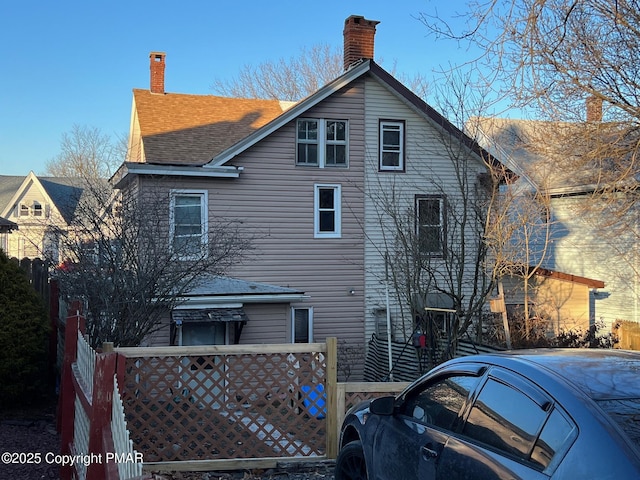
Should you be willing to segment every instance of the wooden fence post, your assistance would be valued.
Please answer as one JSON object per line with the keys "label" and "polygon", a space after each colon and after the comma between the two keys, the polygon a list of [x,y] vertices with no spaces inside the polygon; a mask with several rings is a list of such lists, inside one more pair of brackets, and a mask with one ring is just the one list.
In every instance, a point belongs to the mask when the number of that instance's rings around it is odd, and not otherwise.
{"label": "wooden fence post", "polygon": [[[75,409],[75,392],[73,384],[73,373],[72,366],[77,358],[77,339],[79,334],[84,334],[85,330],[85,319],[80,313],[80,306],[79,302],[73,302],[69,312],[76,312],[67,317],[65,335],[65,348],[60,391],[58,415],[59,415],[59,425],[61,440],[61,455],[67,455],[71,454],[71,445],[73,441]],[[60,468],[60,474],[61,480],[71,480],[73,471],[73,467],[69,466],[64,466]]]}
{"label": "wooden fence post", "polygon": [[327,356],[326,361],[326,389],[327,403],[326,407],[327,411],[326,420],[326,457],[333,460],[337,457],[338,445],[338,440],[337,436],[339,429],[337,422],[338,415],[337,406],[337,337],[326,337]]}
{"label": "wooden fence post", "polygon": [[113,352],[98,354],[96,358],[95,372],[93,378],[93,389],[90,418],[88,454],[102,455],[102,462],[93,462],[88,465],[87,472],[87,478],[93,480],[105,480],[105,475],[106,459],[104,458],[105,450],[103,444],[103,430],[109,427],[111,420],[111,416],[114,386],[114,376],[116,372],[116,366],[117,354]]}

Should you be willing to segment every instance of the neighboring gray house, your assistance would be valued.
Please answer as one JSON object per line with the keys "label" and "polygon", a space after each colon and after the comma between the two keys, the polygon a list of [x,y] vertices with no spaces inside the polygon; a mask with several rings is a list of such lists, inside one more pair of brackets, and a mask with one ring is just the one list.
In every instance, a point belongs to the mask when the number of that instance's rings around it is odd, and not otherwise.
{"label": "neighboring gray house", "polygon": [[[536,190],[548,197],[552,215],[551,224],[552,228],[551,239],[542,265],[546,270],[589,279],[597,279],[605,284],[597,286],[592,282],[589,295],[590,321],[604,321],[607,328],[619,320],[640,322],[640,216],[638,208],[630,208],[617,224],[624,223],[624,228],[617,228],[601,207],[607,205],[596,189],[598,171],[584,167],[577,171],[567,167],[566,155],[578,155],[580,142],[586,137],[582,129],[597,126],[599,118],[591,118],[584,124],[488,118],[476,119],[469,125],[477,131],[480,143],[520,176],[513,188],[523,192]],[[611,202],[616,194],[608,194],[606,202]],[[566,144],[570,149],[562,148]]]}
{"label": "neighboring gray house", "polygon": [[[211,283],[202,287],[209,295],[191,298],[172,314],[171,326],[154,338],[153,343],[176,343],[176,322],[182,322],[182,343],[193,335],[185,332],[186,318],[197,318],[203,323],[220,320],[190,310],[210,311],[226,304],[244,322],[241,334],[227,322],[207,342],[251,343],[314,342],[336,335],[340,342],[363,347],[386,315],[385,262],[392,233],[378,202],[393,190],[399,211],[414,211],[413,228],[434,234],[430,254],[437,258],[446,225],[445,192],[455,181],[448,141],[468,153],[465,173],[474,184],[486,170],[480,147],[373,61],[376,22],[352,15],[344,22],[345,73],[297,104],[266,100],[254,100],[166,93],[164,87],[164,53],[151,53],[151,90],[134,90],[129,156],[112,180],[116,188],[133,195],[147,188],[164,189],[159,197],[169,211],[174,241],[178,240],[181,223],[179,206],[189,201],[200,213],[200,225],[217,216],[241,220],[248,232],[257,233],[256,251],[248,262],[232,267],[234,291],[228,290],[229,284]],[[411,314],[403,314],[391,291],[390,312],[395,325],[412,324]],[[252,288],[265,289],[264,302]]]}

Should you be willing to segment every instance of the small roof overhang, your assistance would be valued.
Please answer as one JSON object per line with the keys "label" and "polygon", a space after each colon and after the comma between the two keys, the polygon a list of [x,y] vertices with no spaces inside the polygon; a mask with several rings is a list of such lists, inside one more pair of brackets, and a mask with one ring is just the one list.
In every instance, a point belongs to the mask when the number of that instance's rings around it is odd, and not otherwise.
{"label": "small roof overhang", "polygon": [[207,275],[202,278],[199,283],[182,296],[182,302],[173,310],[187,310],[197,308],[201,309],[214,308],[239,308],[247,304],[270,303],[285,303],[300,302],[309,298],[303,292],[295,289],[257,282],[248,281],[229,277]]}
{"label": "small roof overhang", "polygon": [[202,166],[184,165],[175,165],[129,162],[124,162],[112,177],[110,181],[114,188],[120,188],[128,178],[138,175],[176,176],[185,177],[212,178],[238,178],[243,168],[232,166],[222,166],[210,167],[204,170]]}
{"label": "small roof overhang", "polygon": [[174,322],[178,324],[183,323],[212,322],[245,322],[249,320],[247,315],[243,308],[212,308],[210,309],[190,309],[174,310],[172,313],[172,318]]}
{"label": "small roof overhang", "polygon": [[0,233],[9,233],[13,230],[17,230],[19,225],[3,217],[0,217]]}

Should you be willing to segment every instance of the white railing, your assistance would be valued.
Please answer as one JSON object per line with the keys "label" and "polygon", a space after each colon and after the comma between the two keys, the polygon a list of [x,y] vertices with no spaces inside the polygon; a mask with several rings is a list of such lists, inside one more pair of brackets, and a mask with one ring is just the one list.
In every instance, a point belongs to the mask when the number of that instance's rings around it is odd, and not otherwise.
{"label": "white railing", "polygon": [[92,397],[94,370],[95,372],[96,357],[96,353],[84,337],[79,332],[77,342],[77,356],[76,365],[79,376],[88,397]]}
{"label": "white railing", "polygon": [[[117,378],[114,375],[114,389],[112,405],[112,409],[111,428],[114,447],[114,453],[120,456],[126,455],[127,459],[137,459],[139,455],[134,449],[127,426],[123,403],[119,393]],[[119,476],[120,480],[126,480],[132,478],[142,476],[142,462],[133,461],[126,461],[117,463]]]}
{"label": "white railing", "polygon": [[[79,398],[76,395],[75,403],[74,426],[74,433],[72,449],[72,455],[86,455],[89,450],[89,436],[90,422],[87,414]],[[79,480],[86,480],[86,475],[87,465],[82,462],[77,462],[75,465]]]}

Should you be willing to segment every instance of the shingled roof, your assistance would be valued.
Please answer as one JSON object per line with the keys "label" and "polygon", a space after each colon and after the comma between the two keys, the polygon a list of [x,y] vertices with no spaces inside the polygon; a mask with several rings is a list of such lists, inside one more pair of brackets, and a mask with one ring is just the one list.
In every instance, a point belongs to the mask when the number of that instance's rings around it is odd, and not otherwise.
{"label": "shingled roof", "polygon": [[248,99],[222,97],[210,95],[196,95],[171,93],[161,94],[152,93],[148,90],[133,89],[134,103],[143,144],[146,163],[172,165],[202,165],[210,161],[213,157],[283,113],[289,103],[272,100]]}

